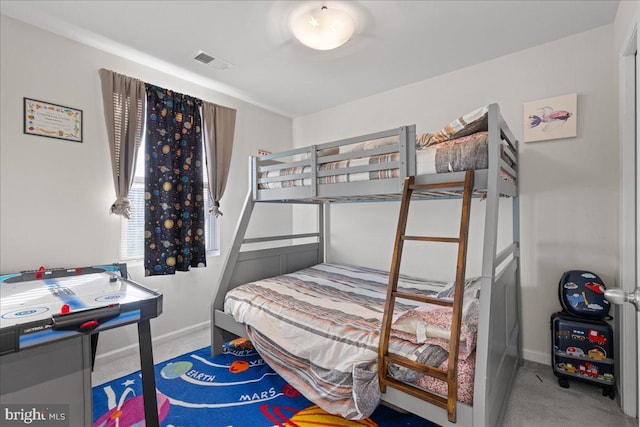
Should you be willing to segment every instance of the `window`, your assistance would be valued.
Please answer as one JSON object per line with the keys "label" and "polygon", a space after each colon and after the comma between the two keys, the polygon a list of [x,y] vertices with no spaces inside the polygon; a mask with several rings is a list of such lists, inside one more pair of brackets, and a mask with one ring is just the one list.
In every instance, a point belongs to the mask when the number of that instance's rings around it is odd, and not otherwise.
{"label": "window", "polygon": [[[131,205],[131,219],[122,218],[121,222],[121,231],[120,256],[122,261],[131,260],[142,260],[144,257],[144,194],[145,154],[144,139],[139,149],[135,169],[135,173],[134,182],[129,194],[129,198]],[[208,213],[208,209],[210,202],[208,187],[208,177],[203,156],[204,203],[205,209],[205,225],[206,247],[208,253],[219,253],[219,222],[215,216]]]}

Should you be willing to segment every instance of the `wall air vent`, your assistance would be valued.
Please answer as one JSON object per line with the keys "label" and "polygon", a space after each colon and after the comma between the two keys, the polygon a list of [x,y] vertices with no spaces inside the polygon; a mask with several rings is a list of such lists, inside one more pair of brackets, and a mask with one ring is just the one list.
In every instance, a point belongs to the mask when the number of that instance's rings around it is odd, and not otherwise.
{"label": "wall air vent", "polygon": [[228,62],[223,60],[220,58],[214,57],[205,52],[200,50],[196,54],[194,57],[195,60],[203,64],[208,65],[217,70],[222,71],[226,70],[231,67],[232,64]]}

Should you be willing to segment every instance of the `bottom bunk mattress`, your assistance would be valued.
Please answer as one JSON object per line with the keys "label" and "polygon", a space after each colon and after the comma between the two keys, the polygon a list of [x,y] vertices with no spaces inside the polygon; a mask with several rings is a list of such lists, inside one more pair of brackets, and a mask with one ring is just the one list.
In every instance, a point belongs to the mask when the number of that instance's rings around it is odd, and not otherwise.
{"label": "bottom bunk mattress", "polygon": [[[388,272],[368,268],[327,264],[321,264],[296,272],[239,286],[228,293],[225,299],[225,311],[237,321],[246,324],[249,337],[260,354],[281,376],[313,402],[327,411],[353,420],[368,417],[381,400],[377,372],[378,347],[388,279]],[[397,300],[388,351],[422,363],[442,368],[447,366],[449,331],[451,320],[451,308],[402,300]],[[458,400],[464,403],[472,404],[480,283],[479,279],[467,279],[465,289],[458,369]],[[398,287],[405,291],[441,298],[451,298],[454,284],[401,277]],[[397,379],[446,395],[446,383],[391,364],[389,373]]]}

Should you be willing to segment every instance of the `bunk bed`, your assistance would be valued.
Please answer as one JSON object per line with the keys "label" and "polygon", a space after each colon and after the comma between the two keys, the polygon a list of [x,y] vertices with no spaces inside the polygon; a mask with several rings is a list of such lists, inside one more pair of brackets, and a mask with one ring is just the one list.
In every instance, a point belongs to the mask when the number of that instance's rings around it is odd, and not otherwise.
{"label": "bunk bed", "polygon": [[[355,419],[369,415],[379,400],[444,426],[500,426],[515,373],[521,361],[518,165],[518,144],[495,103],[453,121],[436,134],[416,134],[414,125],[250,159],[250,187],[212,304],[211,354],[220,354],[223,343],[238,336],[250,337],[261,354],[272,367],[313,401],[319,399],[327,409]],[[326,210],[331,203],[401,199],[401,210],[390,273],[373,269],[325,263]],[[399,275],[402,241],[406,239],[461,243],[455,280],[448,284]],[[252,238],[244,237],[255,205],[260,202],[317,204],[317,228],[316,232]],[[460,238],[422,238],[403,235],[410,199],[463,199]],[[470,197],[483,197],[486,211],[482,249],[482,271],[478,278],[465,278],[466,234]],[[512,240],[498,252],[500,197],[511,198]],[[302,357],[283,343],[312,348],[319,336],[330,337],[331,351]],[[449,305],[454,308],[445,324],[423,325],[435,306]],[[334,378],[337,372],[350,371],[352,384],[345,386]],[[328,362],[340,365],[337,371],[317,374]],[[353,351],[363,351],[367,362],[355,355],[356,365],[347,365]],[[298,369],[303,365],[314,365],[313,375]],[[326,380],[329,388],[317,388]],[[337,313],[339,320],[326,320]],[[327,360],[309,360],[323,355]],[[329,330],[319,331],[324,322]],[[357,398],[355,388],[363,389]],[[320,317],[309,318],[313,311]],[[259,249],[248,248],[259,243]]]}

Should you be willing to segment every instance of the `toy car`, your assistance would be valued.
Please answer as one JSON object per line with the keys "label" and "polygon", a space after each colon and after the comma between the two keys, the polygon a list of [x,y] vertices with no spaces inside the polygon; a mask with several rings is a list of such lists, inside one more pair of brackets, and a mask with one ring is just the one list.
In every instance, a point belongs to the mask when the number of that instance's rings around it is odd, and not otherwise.
{"label": "toy car", "polygon": [[587,351],[587,357],[593,359],[598,360],[602,360],[606,358],[606,355],[601,349],[597,348],[593,348]]}
{"label": "toy car", "polygon": [[584,357],[584,352],[582,349],[575,347],[569,347],[566,349],[566,353],[575,357]]}
{"label": "toy car", "polygon": [[603,345],[606,343],[606,338],[604,335],[600,333],[596,330],[589,330],[588,333],[588,340],[589,342],[598,344]]}
{"label": "toy car", "polygon": [[556,366],[558,366],[558,368],[566,371],[570,373],[575,373],[576,371],[576,370],[575,366],[570,363],[560,363]]}

